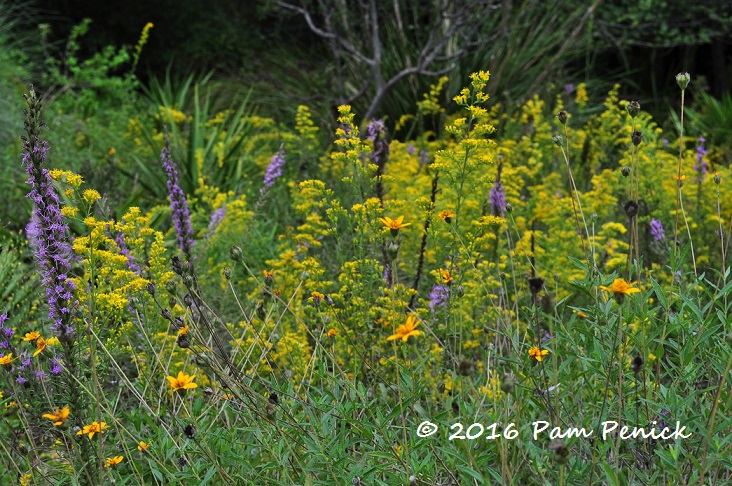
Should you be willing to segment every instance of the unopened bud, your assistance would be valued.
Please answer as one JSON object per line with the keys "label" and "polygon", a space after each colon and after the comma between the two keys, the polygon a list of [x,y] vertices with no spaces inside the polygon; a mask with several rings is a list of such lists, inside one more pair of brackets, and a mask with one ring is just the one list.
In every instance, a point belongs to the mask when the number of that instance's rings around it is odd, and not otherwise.
{"label": "unopened bud", "polygon": [[623,177],[627,177],[629,176],[631,172],[631,168],[628,166],[623,166],[621,169],[621,175],[622,173]]}
{"label": "unopened bud", "polygon": [[239,262],[243,260],[243,252],[241,248],[237,246],[232,246],[229,251],[229,255],[232,260],[236,262]]}
{"label": "unopened bud", "polygon": [[562,146],[563,138],[561,135],[557,134],[552,137],[553,142],[557,145],[561,147]]}
{"label": "unopened bud", "polygon": [[223,270],[223,274],[226,279],[229,280],[230,280],[232,275],[232,271],[231,268],[227,267],[226,266]]}
{"label": "unopened bud", "polygon": [[677,83],[682,90],[684,90],[687,88],[690,81],[690,76],[688,72],[684,72],[686,73],[680,73],[676,75],[676,79]]}
{"label": "unopened bud", "polygon": [[149,282],[148,284],[147,282],[146,288],[147,292],[152,296],[154,296],[156,291],[156,287],[154,283],[153,282]]}
{"label": "unopened bud", "polygon": [[714,180],[715,184],[719,185],[721,181],[721,177],[719,173],[715,173],[714,178]]}
{"label": "unopened bud", "polygon": [[568,116],[567,112],[563,110],[558,113],[557,116],[558,119],[561,124],[564,125],[566,124],[568,120]]}
{"label": "unopened bud", "polygon": [[640,110],[640,105],[638,101],[632,101],[628,103],[627,108],[626,108],[629,115],[633,118],[635,118],[638,114]]}

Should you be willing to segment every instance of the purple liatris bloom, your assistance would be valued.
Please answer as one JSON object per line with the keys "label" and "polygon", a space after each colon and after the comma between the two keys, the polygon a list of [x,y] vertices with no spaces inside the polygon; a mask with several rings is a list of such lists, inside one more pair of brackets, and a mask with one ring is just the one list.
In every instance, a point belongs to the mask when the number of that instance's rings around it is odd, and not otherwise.
{"label": "purple liatris bloom", "polygon": [[266,170],[263,183],[263,186],[260,190],[260,194],[264,194],[268,189],[272,187],[277,179],[283,175],[283,168],[286,162],[286,152],[282,147],[272,158]]}
{"label": "purple liatris bloom", "polygon": [[218,226],[223,220],[226,214],[226,206],[222,206],[214,211],[211,216],[209,224],[208,229],[209,234],[213,234]]}
{"label": "purple liatris bloom", "polygon": [[436,307],[444,307],[447,305],[449,297],[449,289],[447,286],[439,285],[434,285],[429,295],[430,301],[428,305],[431,311],[434,312]]}
{"label": "purple liatris bloom", "polygon": [[390,289],[391,285],[391,268],[389,264],[386,264],[384,269],[383,276],[384,277],[382,277],[386,284]]}
{"label": "purple liatris bloom", "polygon": [[653,237],[655,241],[660,241],[664,239],[665,234],[664,229],[662,223],[658,220],[652,219],[650,223],[651,236]]}
{"label": "purple liatris bloom", "polygon": [[693,167],[698,173],[699,177],[697,179],[698,182],[701,182],[708,171],[708,165],[704,158],[708,153],[708,152],[704,145],[707,140],[703,137],[699,137],[698,140],[699,144],[696,148],[696,161]]}
{"label": "purple liatris bloom", "polygon": [[51,364],[50,373],[53,375],[59,375],[63,370],[63,368],[61,364],[57,359],[53,358],[51,360]]}
{"label": "purple liatris bloom", "polygon": [[380,165],[388,158],[389,146],[386,140],[386,129],[383,120],[372,120],[367,127],[367,139],[373,142],[373,152],[371,156],[372,161]]}
{"label": "purple liatris bloom", "polygon": [[167,185],[171,206],[173,223],[178,237],[178,245],[188,261],[192,262],[191,251],[194,243],[189,209],[186,196],[179,183],[179,178],[177,166],[173,160],[171,155],[169,138],[166,133],[164,146],[161,153],[162,164],[167,176]]}
{"label": "purple liatris bloom", "polygon": [[141,275],[141,270],[139,266],[136,262],[135,257],[131,255],[130,251],[126,244],[125,240],[125,236],[123,232],[118,232],[115,238],[115,241],[118,247],[119,251],[121,255],[127,258],[126,266],[132,271],[138,275]]}
{"label": "purple liatris bloom", "polygon": [[500,182],[496,181],[494,185],[491,189],[489,194],[489,198],[491,206],[491,214],[502,217],[504,215],[506,207],[505,193],[503,188]]}
{"label": "purple liatris bloom", "polygon": [[33,201],[34,208],[30,222],[26,229],[42,279],[49,307],[49,317],[53,323],[52,329],[62,342],[73,342],[74,330],[71,324],[73,282],[69,279],[71,248],[68,242],[68,227],[61,215],[59,199],[46,165],[48,142],[39,140],[40,128],[45,125],[40,116],[41,103],[32,86],[29,95],[25,96],[28,106],[25,125],[26,134],[21,137],[23,144],[23,160],[28,178],[27,183],[32,187],[27,197]]}

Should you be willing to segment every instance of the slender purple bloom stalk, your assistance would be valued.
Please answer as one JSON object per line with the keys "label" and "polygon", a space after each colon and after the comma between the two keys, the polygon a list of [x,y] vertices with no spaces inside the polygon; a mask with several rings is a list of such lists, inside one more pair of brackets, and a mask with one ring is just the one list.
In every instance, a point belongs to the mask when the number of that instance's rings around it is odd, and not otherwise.
{"label": "slender purple bloom stalk", "polygon": [[494,185],[491,189],[489,194],[489,198],[491,205],[491,212],[494,216],[498,216],[503,217],[506,207],[505,193],[503,188],[500,182],[496,181]]}
{"label": "slender purple bloom stalk", "polygon": [[46,125],[41,118],[41,102],[31,85],[29,95],[24,95],[29,109],[24,111],[26,117],[25,126],[26,134],[21,137],[23,144],[23,160],[28,178],[27,182],[32,188],[27,196],[35,203],[31,219],[26,231],[34,251],[35,260],[39,267],[49,307],[49,317],[53,323],[52,330],[62,342],[72,342],[74,338],[74,330],[71,325],[72,315],[72,292],[75,288],[73,282],[69,279],[71,248],[68,242],[68,227],[62,217],[60,210],[60,202],[48,170],[45,166],[47,159],[48,143],[39,139],[40,128]]}
{"label": "slender purple bloom stalk", "polygon": [[272,187],[277,179],[283,175],[283,168],[286,162],[286,152],[282,147],[272,158],[266,170],[262,188],[260,188],[260,195],[264,195],[268,189]]}
{"label": "slender purple bloom stalk", "polygon": [[700,175],[697,179],[698,182],[702,182],[704,178],[708,171],[708,166],[707,162],[702,159],[708,154],[708,150],[705,147],[706,138],[700,136],[698,139],[699,144],[696,148],[696,153],[695,155],[696,161],[693,167],[698,173]]}
{"label": "slender purple bloom stalk", "polygon": [[659,220],[653,219],[650,222],[651,235],[655,241],[660,241],[664,239],[665,234],[664,229],[662,224]]}
{"label": "slender purple bloom stalk", "polygon": [[192,262],[192,248],[194,244],[192,227],[189,209],[186,196],[179,183],[179,177],[176,163],[172,159],[170,147],[170,139],[166,133],[165,140],[165,144],[162,150],[161,155],[162,164],[167,176],[167,185],[171,206],[173,223],[178,237],[178,246],[184,254],[188,262]]}
{"label": "slender purple bloom stalk", "polygon": [[449,298],[449,289],[447,286],[439,285],[434,285],[429,295],[430,301],[428,305],[431,311],[434,313],[436,308],[440,307],[444,307],[447,305]]}

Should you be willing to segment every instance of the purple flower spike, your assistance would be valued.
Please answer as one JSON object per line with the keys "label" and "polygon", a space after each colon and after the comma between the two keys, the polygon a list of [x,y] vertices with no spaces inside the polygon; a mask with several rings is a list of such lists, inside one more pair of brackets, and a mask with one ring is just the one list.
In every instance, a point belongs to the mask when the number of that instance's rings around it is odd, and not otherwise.
{"label": "purple flower spike", "polygon": [[27,182],[32,188],[27,197],[33,201],[34,207],[30,222],[26,229],[41,276],[49,307],[49,317],[53,323],[52,330],[58,334],[58,338],[63,342],[73,341],[74,331],[70,324],[71,320],[73,283],[67,276],[71,273],[70,258],[72,253],[68,238],[68,228],[60,212],[60,202],[48,170],[45,166],[47,160],[48,142],[39,140],[40,128],[46,126],[40,116],[41,102],[31,85],[29,94],[25,96],[28,106],[25,125],[26,134],[21,137],[23,144],[22,162],[26,166]]}
{"label": "purple flower spike", "polygon": [[655,241],[660,241],[664,239],[665,234],[664,229],[662,223],[658,220],[652,219],[650,223],[651,235]]}
{"label": "purple flower spike", "polygon": [[505,193],[503,188],[501,184],[497,181],[491,189],[489,194],[489,198],[491,205],[491,214],[502,217],[504,215],[506,207]]}
{"label": "purple flower spike", "polygon": [[285,150],[281,148],[272,158],[266,170],[264,178],[263,186],[260,190],[260,194],[264,195],[267,190],[272,187],[277,179],[283,175],[283,168],[286,162],[286,154]]}
{"label": "purple flower spike", "polygon": [[165,145],[161,153],[162,164],[167,176],[167,185],[171,206],[173,223],[178,237],[178,245],[188,261],[192,262],[191,250],[194,244],[192,228],[189,209],[186,196],[179,183],[179,177],[176,163],[172,159],[170,148],[170,140],[166,133],[165,141]]}
{"label": "purple flower spike", "polygon": [[431,311],[434,312],[437,307],[444,307],[447,305],[449,297],[449,289],[447,286],[439,285],[434,285],[429,295],[430,301],[428,305]]}

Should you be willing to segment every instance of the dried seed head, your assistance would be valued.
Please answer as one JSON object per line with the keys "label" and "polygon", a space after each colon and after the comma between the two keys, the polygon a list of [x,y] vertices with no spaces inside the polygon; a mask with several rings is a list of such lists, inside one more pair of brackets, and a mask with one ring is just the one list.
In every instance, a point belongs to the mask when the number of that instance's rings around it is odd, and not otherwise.
{"label": "dried seed head", "polygon": [[643,369],[644,361],[640,356],[636,356],[632,361],[631,367],[635,374],[639,372]]}
{"label": "dried seed head", "polygon": [[171,260],[171,264],[173,271],[177,274],[181,276],[184,274],[184,268],[182,260],[176,255],[177,256],[173,256]]}
{"label": "dried seed head", "polygon": [[188,349],[190,346],[190,339],[187,334],[180,334],[177,338],[177,342],[178,346],[184,349]]}
{"label": "dried seed head", "polygon": [[638,131],[633,131],[631,137],[633,145],[636,146],[640,145],[640,144],[642,140],[642,133]]}
{"label": "dried seed head", "polygon": [[532,294],[535,295],[539,293],[542,289],[544,284],[544,279],[540,278],[530,278],[529,281],[529,288]]}
{"label": "dried seed head", "polygon": [[632,219],[633,218],[637,215],[639,206],[637,202],[633,200],[629,200],[631,201],[626,202],[624,206],[624,210],[627,216]]}

